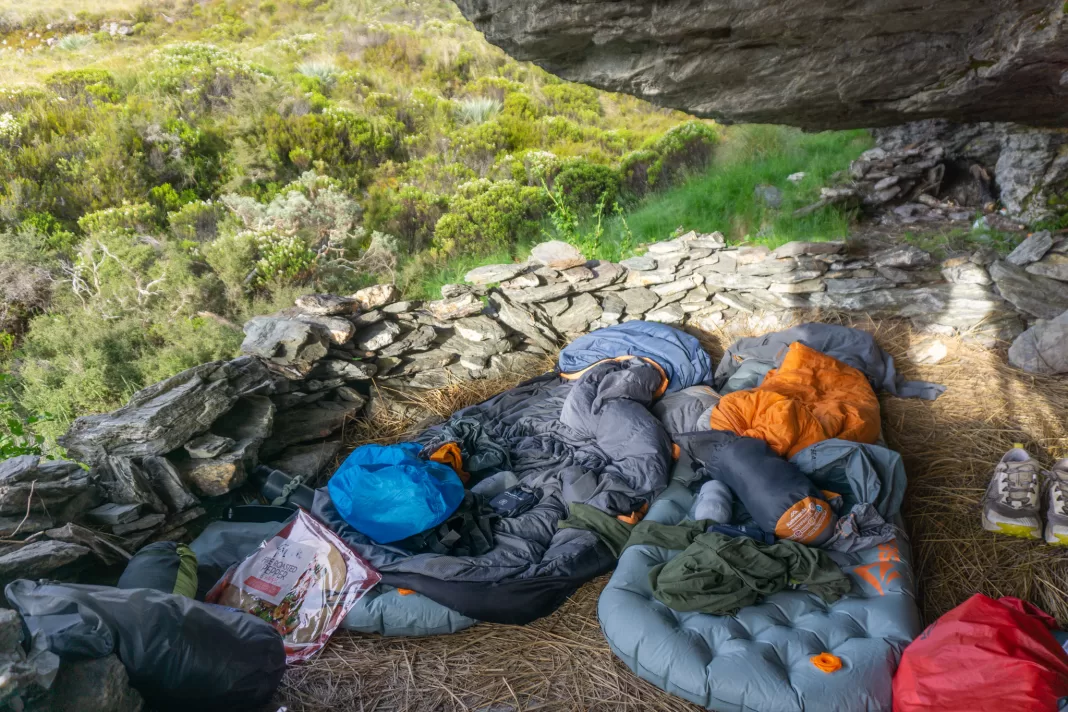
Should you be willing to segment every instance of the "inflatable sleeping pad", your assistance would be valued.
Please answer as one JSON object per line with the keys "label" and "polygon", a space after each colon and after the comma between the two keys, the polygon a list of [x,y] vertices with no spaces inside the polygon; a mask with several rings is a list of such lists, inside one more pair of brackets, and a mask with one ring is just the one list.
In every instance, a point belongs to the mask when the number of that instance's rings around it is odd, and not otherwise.
{"label": "inflatable sleeping pad", "polygon": [[[676,612],[653,598],[649,580],[649,570],[679,553],[644,544],[625,549],[613,576],[600,596],[597,615],[610,648],[640,677],[670,693],[718,712],[890,711],[893,675],[903,650],[921,630],[907,542],[901,536],[894,541],[852,554],[827,552],[852,579],[853,591],[830,605],[804,590],[785,590],[729,616]],[[691,517],[694,493],[676,479],[651,507],[646,519],[670,525]],[[815,666],[811,658],[827,652],[841,659],[841,668],[828,674]]]}

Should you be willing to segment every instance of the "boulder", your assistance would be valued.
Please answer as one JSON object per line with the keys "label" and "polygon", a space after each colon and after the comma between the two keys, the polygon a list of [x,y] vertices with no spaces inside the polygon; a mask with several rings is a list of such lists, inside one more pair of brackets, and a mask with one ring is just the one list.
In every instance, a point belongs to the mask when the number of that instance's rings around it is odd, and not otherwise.
{"label": "boulder", "polygon": [[429,302],[427,308],[435,318],[444,321],[456,319],[481,313],[484,307],[482,301],[471,292],[460,296]]}
{"label": "boulder", "polygon": [[231,441],[232,446],[210,458],[191,458],[177,463],[183,478],[204,496],[220,496],[244,484],[249,473],[259,463],[259,451],[266,439],[272,435],[275,412],[274,402],[264,396],[251,396],[240,399],[233,409],[220,418],[212,427],[213,432]]}
{"label": "boulder", "polygon": [[104,657],[81,659],[64,659],[48,694],[48,709],[52,712],[140,712],[145,706],[141,695],[131,686],[125,667],[115,653]]}
{"label": "boulder", "polygon": [[573,267],[561,271],[561,275],[565,280],[573,285],[577,283],[592,279],[595,276],[593,271],[584,265]]}
{"label": "boulder", "polygon": [[1068,255],[1051,252],[1039,261],[1027,265],[1025,269],[1028,273],[1053,279],[1064,282],[1068,282]]}
{"label": "boulder", "polygon": [[360,330],[355,336],[354,343],[358,349],[365,351],[378,351],[395,342],[401,333],[401,327],[395,322],[385,320]]}
{"label": "boulder", "polygon": [[232,439],[211,433],[206,433],[192,439],[183,446],[191,458],[198,459],[212,458],[229,449],[235,444]]}
{"label": "boulder", "polygon": [[380,356],[379,363],[381,363],[381,357],[395,357],[408,353],[425,351],[432,347],[437,337],[437,332],[432,326],[422,325],[406,334],[388,347],[379,350],[378,355]]}
{"label": "boulder", "polygon": [[242,353],[260,357],[277,366],[288,376],[292,374],[296,378],[306,375],[314,365],[316,361],[326,355],[332,339],[329,331],[321,325],[298,319],[267,317],[253,317],[244,326],[245,338],[241,346]]}
{"label": "boulder", "polygon": [[90,550],[85,546],[52,540],[42,540],[20,546],[0,556],[0,582],[6,583],[18,578],[36,579],[48,576],[58,569],[76,562],[89,554]]}
{"label": "boulder", "polygon": [[385,310],[373,310],[354,315],[346,318],[354,325],[355,329],[361,329],[380,322],[385,319]]}
{"label": "boulder", "polygon": [[444,352],[465,356],[473,356],[488,357],[495,354],[504,353],[513,350],[513,345],[508,339],[504,338],[494,340],[472,341],[465,339],[458,334],[454,334],[441,343],[439,349]]}
{"label": "boulder", "polygon": [[356,299],[329,294],[312,294],[298,297],[295,302],[296,306],[305,313],[311,315],[329,316],[353,313],[359,306]]}
{"label": "boulder", "polygon": [[927,265],[933,260],[930,254],[912,245],[901,245],[882,250],[871,255],[870,260],[876,266],[908,269]]}
{"label": "boulder", "polygon": [[689,248],[693,240],[697,238],[696,233],[691,231],[685,235],[675,239],[663,241],[655,242],[649,245],[647,249],[648,253],[655,258],[659,259],[658,255],[664,255],[678,253],[685,253]]}
{"label": "boulder", "polygon": [[548,353],[556,350],[559,340],[559,336],[553,328],[531,312],[511,302],[504,294],[495,293],[490,296],[491,305],[496,311],[497,319],[502,323],[521,335],[530,343]]}
{"label": "boulder", "polygon": [[1068,373],[1068,310],[1051,320],[1038,320],[1033,326],[1022,333],[1012,342],[1008,352],[1008,360],[1013,366],[1029,372],[1048,375]]}
{"label": "boulder", "polygon": [[994,283],[989,274],[984,267],[969,260],[965,259],[960,261],[948,260],[943,263],[942,274],[947,281],[954,284],[969,284],[988,285]]}
{"label": "boulder", "polygon": [[354,361],[338,359],[323,359],[316,366],[310,375],[311,378],[320,379],[342,379],[346,381],[357,381],[370,379],[377,371],[375,364],[365,361]]}
{"label": "boulder", "polygon": [[440,287],[440,292],[443,299],[450,299],[463,296],[469,294],[473,294],[478,295],[478,288],[472,285],[458,284],[445,284]]}
{"label": "boulder", "polygon": [[476,285],[485,285],[504,282],[514,278],[526,271],[528,267],[526,264],[497,264],[478,267],[467,272],[464,277],[465,282]]}
{"label": "boulder", "polygon": [[626,305],[626,315],[640,317],[656,306],[659,300],[658,295],[643,287],[630,288],[617,293],[619,297]]}
{"label": "boulder", "polygon": [[718,327],[725,323],[724,311],[728,306],[720,302],[712,305],[688,315],[686,320],[687,324],[701,330],[712,332],[717,330]]}
{"label": "boulder", "polygon": [[61,460],[48,461],[32,455],[23,455],[0,461],[0,515],[22,518],[28,512],[38,516],[36,521],[43,524],[47,521],[68,521],[98,504],[100,493],[87,472],[78,463]]}
{"label": "boulder", "polygon": [[568,296],[563,298],[543,303],[539,305],[542,312],[549,317],[555,317],[567,310],[571,304],[571,300]]}
{"label": "boulder", "polygon": [[1029,273],[1024,269],[999,259],[990,266],[989,272],[1000,294],[1020,311],[1035,317],[1045,319],[1052,319],[1058,316],[1068,308],[1068,284],[1046,277]]}
{"label": "boulder", "polygon": [[517,375],[524,376],[534,376],[539,372],[543,372],[552,366],[544,358],[536,354],[524,352],[514,352],[491,357],[488,365],[483,374],[484,378],[500,378]]}
{"label": "boulder", "polygon": [[506,332],[495,320],[483,315],[456,320],[453,324],[454,331],[461,337],[469,341],[478,342],[503,340],[506,336]]}
{"label": "boulder", "polygon": [[646,321],[657,322],[672,325],[677,325],[682,323],[685,316],[683,309],[677,304],[669,304],[669,305],[655,308],[643,316]]}
{"label": "boulder", "polygon": [[650,256],[637,256],[622,260],[619,264],[629,270],[636,271],[651,271],[657,269],[657,260]]}
{"label": "boulder", "polygon": [[591,322],[599,318],[602,314],[602,310],[596,299],[591,295],[587,293],[575,297],[567,310],[552,319],[553,328],[563,333],[581,333],[585,331]]}
{"label": "boulder", "polygon": [[400,291],[395,284],[378,284],[359,290],[350,297],[358,304],[359,308],[366,311],[386,306],[398,300],[401,295]]}
{"label": "boulder", "polygon": [[518,11],[514,2],[503,0],[457,0],[461,10],[490,41],[518,60],[528,60],[566,79],[636,96],[664,106],[731,123],[783,123],[812,130],[888,126],[937,115],[954,122],[1016,121],[1033,125],[1064,126],[1062,66],[1049,59],[1062,57],[1068,42],[1061,3],[1039,0],[1017,3],[965,3],[957,1],[922,6],[882,3],[866,6],[861,13],[851,0],[757,0],[737,15],[738,4],[724,0],[663,3],[655,7],[635,1],[575,5],[561,0],[530,0]]}
{"label": "boulder", "polygon": [[352,321],[343,317],[335,316],[317,316],[301,314],[287,315],[288,309],[282,315],[304,322],[317,325],[325,329],[332,343],[339,345],[347,343],[351,338],[356,328]]}
{"label": "boulder", "polygon": [[535,273],[521,274],[499,285],[502,290],[519,290],[528,288],[541,286],[542,282],[542,277]]}
{"label": "boulder", "polygon": [[531,251],[531,262],[558,270],[562,270],[582,265],[586,262],[586,259],[576,247],[565,242],[554,240],[537,244]]}
{"label": "boulder", "polygon": [[338,430],[363,407],[363,403],[320,401],[315,403],[290,409],[284,413],[284,417],[280,417],[268,442],[262,453],[264,459],[272,457],[289,445],[327,438]]}
{"label": "boulder", "polygon": [[1022,267],[1039,260],[1049,251],[1053,244],[1053,239],[1050,231],[1041,231],[1032,234],[1022,241],[1005,259],[1007,263]]}
{"label": "boulder", "polygon": [[622,317],[626,310],[627,304],[617,293],[608,293],[602,299],[600,304],[602,311],[601,319],[618,322]]}
{"label": "boulder", "polygon": [[334,464],[337,455],[343,446],[339,440],[327,440],[320,442],[290,446],[281,451],[267,463],[270,467],[280,470],[292,476],[302,477],[306,480],[313,480]]}

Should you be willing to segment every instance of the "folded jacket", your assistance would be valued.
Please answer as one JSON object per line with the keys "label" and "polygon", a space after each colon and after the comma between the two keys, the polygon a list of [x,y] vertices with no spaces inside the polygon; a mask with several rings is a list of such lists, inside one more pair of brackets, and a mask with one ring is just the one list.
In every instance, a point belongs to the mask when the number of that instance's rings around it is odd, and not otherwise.
{"label": "folded jacket", "polygon": [[786,540],[769,545],[744,537],[731,537],[716,533],[694,533],[703,529],[704,522],[684,522],[680,525],[672,526],[651,522],[644,522],[636,526],[627,545],[651,544],[676,550],[681,542],[691,541],[684,550],[669,561],[652,569],[649,578],[654,597],[672,610],[701,612],[717,615],[729,615],[791,585],[801,585],[827,602],[833,602],[851,589],[851,582],[825,552]]}

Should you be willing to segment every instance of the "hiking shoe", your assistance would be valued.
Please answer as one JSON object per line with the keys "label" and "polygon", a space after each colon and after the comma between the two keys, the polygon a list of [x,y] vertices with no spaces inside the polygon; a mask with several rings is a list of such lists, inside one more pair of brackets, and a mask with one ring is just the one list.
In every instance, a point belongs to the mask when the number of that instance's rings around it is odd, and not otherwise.
{"label": "hiking shoe", "polygon": [[1047,488],[1048,496],[1047,523],[1045,529],[1045,540],[1048,544],[1064,546],[1068,546],[1068,457],[1055,463],[1049,472]]}
{"label": "hiking shoe", "polygon": [[1039,539],[1043,538],[1043,529],[1040,517],[1040,499],[1039,466],[1022,447],[1015,447],[1005,454],[995,469],[983,500],[983,526],[985,530],[1017,537]]}

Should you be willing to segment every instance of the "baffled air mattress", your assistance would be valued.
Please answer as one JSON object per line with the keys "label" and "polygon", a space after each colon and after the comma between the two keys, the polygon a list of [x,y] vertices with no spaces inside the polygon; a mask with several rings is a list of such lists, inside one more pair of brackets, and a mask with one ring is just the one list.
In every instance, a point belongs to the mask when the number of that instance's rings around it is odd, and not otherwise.
{"label": "baffled air mattress", "polygon": [[[652,597],[649,571],[680,552],[640,544],[626,548],[598,603],[598,619],[611,648],[637,675],[668,692],[719,712],[890,711],[892,679],[902,651],[921,629],[907,542],[902,534],[895,540],[855,553],[827,552],[852,580],[851,592],[830,605],[804,590],[787,590],[774,594],[732,616],[674,611]],[[903,488],[903,474],[897,454],[877,446],[830,441],[803,452],[793,461],[816,480],[851,482],[858,497],[896,511]],[[692,518],[694,493],[676,478],[652,506],[646,519],[670,525]],[[827,673],[816,667],[811,658],[827,652],[841,660],[841,669]],[[876,485],[875,473],[880,472],[882,491],[856,492],[863,481]]]}

